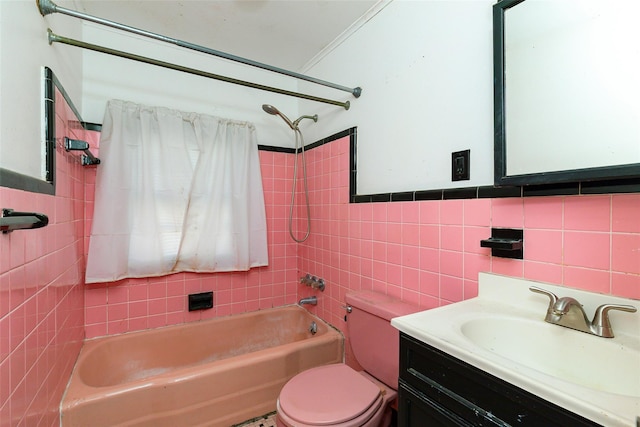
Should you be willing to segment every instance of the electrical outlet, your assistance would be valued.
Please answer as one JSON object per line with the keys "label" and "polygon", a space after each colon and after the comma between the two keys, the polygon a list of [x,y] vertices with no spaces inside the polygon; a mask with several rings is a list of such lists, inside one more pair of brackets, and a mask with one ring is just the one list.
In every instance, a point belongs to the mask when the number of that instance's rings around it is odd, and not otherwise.
{"label": "electrical outlet", "polygon": [[470,178],[470,149],[462,151],[452,153],[452,181],[469,180]]}

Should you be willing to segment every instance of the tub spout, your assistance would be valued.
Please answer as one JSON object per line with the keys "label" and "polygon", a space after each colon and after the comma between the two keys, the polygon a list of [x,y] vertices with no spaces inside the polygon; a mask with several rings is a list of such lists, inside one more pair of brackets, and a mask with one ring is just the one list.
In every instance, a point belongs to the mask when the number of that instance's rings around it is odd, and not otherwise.
{"label": "tub spout", "polygon": [[317,305],[317,298],[316,296],[313,296],[309,297],[300,299],[299,304],[300,305],[308,304],[313,305]]}

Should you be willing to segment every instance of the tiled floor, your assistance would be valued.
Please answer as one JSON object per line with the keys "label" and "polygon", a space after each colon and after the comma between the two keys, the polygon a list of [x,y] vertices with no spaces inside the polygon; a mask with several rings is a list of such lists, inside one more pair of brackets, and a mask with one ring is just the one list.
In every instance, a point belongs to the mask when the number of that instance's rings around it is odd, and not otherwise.
{"label": "tiled floor", "polygon": [[246,422],[233,427],[276,427],[276,413],[271,413],[263,416]]}

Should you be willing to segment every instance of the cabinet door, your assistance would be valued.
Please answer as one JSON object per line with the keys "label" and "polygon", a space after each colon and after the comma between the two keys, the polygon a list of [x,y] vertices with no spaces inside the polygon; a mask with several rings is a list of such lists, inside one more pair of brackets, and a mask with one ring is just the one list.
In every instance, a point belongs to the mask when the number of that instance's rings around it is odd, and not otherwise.
{"label": "cabinet door", "polygon": [[423,427],[427,426],[432,427],[467,427],[472,426],[456,415],[424,396],[413,390],[408,386],[401,383],[399,389],[398,427]]}
{"label": "cabinet door", "polygon": [[[400,398],[399,419],[399,426],[430,426],[440,426],[449,427],[453,426],[478,427],[509,427],[509,424],[482,410],[449,390],[446,390],[448,403],[455,401],[455,405],[444,406],[441,402],[433,399],[428,395],[417,390],[400,380],[399,394]],[[455,406],[456,410],[450,408]]]}
{"label": "cabinet door", "polygon": [[[431,402],[448,413],[465,420],[468,424],[460,424],[450,423],[446,425],[500,426],[544,427],[575,427],[579,426],[588,427],[598,426],[598,424],[584,418],[455,358],[450,355],[401,333],[400,348],[400,381],[425,401]],[[399,410],[399,419],[403,419],[402,405]]]}

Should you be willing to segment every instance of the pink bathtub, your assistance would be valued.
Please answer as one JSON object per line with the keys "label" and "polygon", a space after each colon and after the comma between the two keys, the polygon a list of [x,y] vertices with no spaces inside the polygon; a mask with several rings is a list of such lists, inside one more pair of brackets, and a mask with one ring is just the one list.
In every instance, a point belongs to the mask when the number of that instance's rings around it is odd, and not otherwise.
{"label": "pink bathtub", "polygon": [[[76,426],[217,426],[226,427],[276,410],[276,398],[285,382],[301,371],[320,365],[341,362],[343,358],[343,336],[319,319],[298,306],[289,306],[204,321],[87,341],[82,348],[61,406],[61,425],[65,427]],[[308,331],[312,322],[317,323],[317,332],[314,336]]]}

